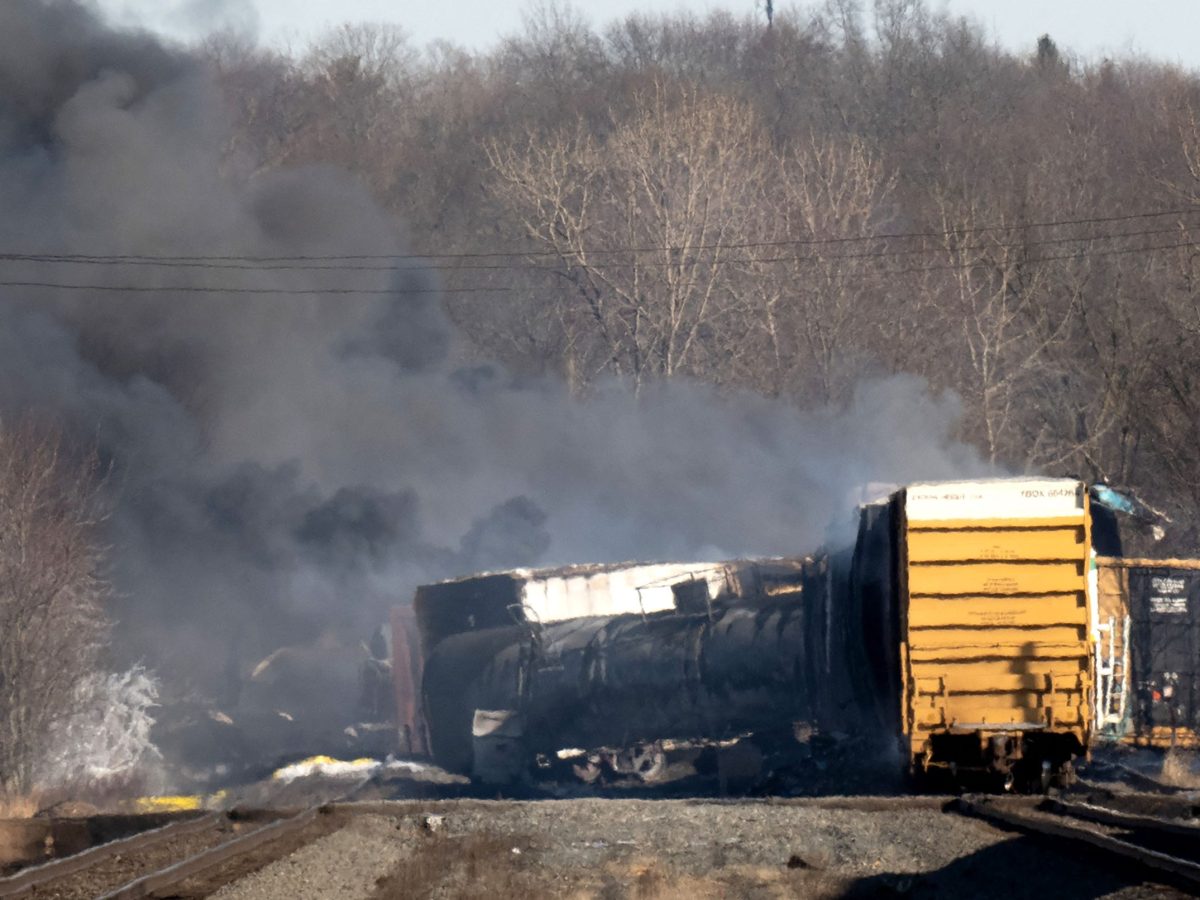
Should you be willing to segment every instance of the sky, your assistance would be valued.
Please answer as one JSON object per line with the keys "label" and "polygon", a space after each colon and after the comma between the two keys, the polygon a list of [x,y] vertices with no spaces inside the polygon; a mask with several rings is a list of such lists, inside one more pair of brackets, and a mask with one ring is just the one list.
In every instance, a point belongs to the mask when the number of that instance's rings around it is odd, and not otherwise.
{"label": "sky", "polygon": [[[419,47],[442,38],[471,49],[486,49],[502,37],[518,31],[532,0],[456,0],[440,3],[411,0],[90,0],[118,22],[140,25],[181,39],[218,25],[254,32],[262,43],[303,45],[326,29],[346,21],[374,21],[400,24]],[[978,20],[1001,45],[1017,51],[1032,50],[1038,36],[1048,32],[1062,49],[1089,59],[1134,53],[1200,70],[1200,41],[1196,40],[1200,18],[1200,0],[928,0],[931,7]],[[597,25],[633,12],[666,13],[684,9],[700,14],[722,8],[736,12],[761,10],[762,0],[574,0],[572,6]],[[776,8],[787,8],[789,0],[776,0]]]}

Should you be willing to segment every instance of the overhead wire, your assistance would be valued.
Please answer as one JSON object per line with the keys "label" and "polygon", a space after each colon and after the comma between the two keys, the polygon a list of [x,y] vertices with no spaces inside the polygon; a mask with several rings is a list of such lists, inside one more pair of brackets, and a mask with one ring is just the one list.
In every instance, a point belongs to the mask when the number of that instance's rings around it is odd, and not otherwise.
{"label": "overhead wire", "polygon": [[[96,291],[130,293],[185,293],[275,295],[383,295],[503,293],[531,293],[511,286],[493,286],[414,288],[394,287],[374,288],[308,288],[177,285],[115,285],[80,283],[67,283],[27,280],[0,280],[0,287],[40,288],[73,291]],[[1200,247],[1200,242],[1190,240],[1171,243],[1095,250],[1083,249],[1071,253],[1025,258],[1022,263],[1033,264],[1132,254]],[[881,277],[939,271],[962,270],[983,267],[984,263],[978,260],[964,262],[853,273],[851,277]]]}
{"label": "overhead wire", "polygon": [[[423,262],[428,269],[430,261],[501,258],[554,258],[581,254],[576,251],[514,249],[454,252],[434,252],[395,254],[335,254],[257,255],[216,254],[176,255],[37,252],[32,251],[0,253],[0,261],[70,261],[106,263],[280,263],[402,261]],[[1200,207],[1181,207],[1132,213],[1019,223],[993,223],[985,225],[957,227],[940,230],[879,232],[869,234],[821,238],[802,238],[697,244],[690,246],[664,244],[588,249],[587,254],[598,255],[682,251],[700,251],[795,246],[819,246],[862,243],[878,241],[941,238],[1002,231],[1017,232],[1039,229],[1098,224],[1200,214]]]}
{"label": "overhead wire", "polygon": [[[40,254],[0,254],[0,262],[55,263],[68,265],[164,268],[169,269],[208,269],[224,271],[263,271],[400,272],[515,271],[557,271],[557,267],[532,263],[472,263],[448,265],[430,264],[399,269],[394,265],[352,263],[344,265],[330,262],[256,263],[241,261],[220,262],[201,257],[193,258],[155,259],[118,256],[107,257]],[[874,259],[950,252],[957,253],[991,250],[1012,250],[1149,236],[1178,232],[1179,224],[1169,227],[1089,234],[1026,241],[960,245],[951,247],[939,246],[909,247],[859,253],[841,253],[833,255],[732,256],[712,261],[725,264],[824,263],[846,260]],[[665,260],[580,263],[594,269],[647,268],[670,267],[699,260]],[[641,251],[612,249],[605,253],[635,253]]]}

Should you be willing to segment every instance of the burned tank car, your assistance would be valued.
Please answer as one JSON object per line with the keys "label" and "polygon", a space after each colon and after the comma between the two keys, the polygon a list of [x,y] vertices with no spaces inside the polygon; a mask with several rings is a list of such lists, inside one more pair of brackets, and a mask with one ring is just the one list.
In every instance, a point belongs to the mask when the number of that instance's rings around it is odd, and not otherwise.
{"label": "burned tank car", "polygon": [[[798,604],[760,608],[732,608],[714,614],[661,614],[644,618],[636,615],[580,619],[531,629],[508,628],[449,637],[432,654],[426,667],[425,696],[435,758],[444,765],[500,781],[535,753],[552,754],[564,748],[626,748],[663,739],[730,738],[751,731],[811,718],[816,678],[803,641],[804,611]],[[468,684],[462,684],[463,666],[470,660],[483,660]]]}
{"label": "burned tank car", "polygon": [[[578,610],[587,590],[571,579],[596,576],[597,570],[572,569],[562,587],[573,603],[557,602],[544,585],[563,573],[528,573],[523,595],[501,582],[517,623],[445,633],[427,653],[423,679],[424,710],[434,759],[443,766],[491,781],[505,781],[527,768],[537,754],[549,757],[564,749],[605,750],[614,766],[621,753],[664,741],[718,742],[754,734],[791,732],[794,725],[892,739],[894,710],[883,708],[878,682],[887,664],[872,665],[891,631],[886,625],[863,629],[863,607],[849,600],[850,553],[834,557],[711,564],[701,567],[629,566],[605,571],[608,586],[591,585],[604,599],[588,601],[589,608],[619,608],[623,600],[611,584],[635,585],[648,574],[656,576],[631,594],[651,610],[545,621],[557,612]],[[418,595],[417,616],[426,639],[453,615],[447,608],[429,609],[434,594],[453,609],[457,599],[459,625],[471,620],[492,624],[485,599],[476,590],[496,584],[494,575],[488,583],[465,583]],[[869,647],[862,640],[864,630],[876,636]],[[641,764],[654,768],[654,756],[642,756]],[[482,605],[469,614],[467,597]]]}

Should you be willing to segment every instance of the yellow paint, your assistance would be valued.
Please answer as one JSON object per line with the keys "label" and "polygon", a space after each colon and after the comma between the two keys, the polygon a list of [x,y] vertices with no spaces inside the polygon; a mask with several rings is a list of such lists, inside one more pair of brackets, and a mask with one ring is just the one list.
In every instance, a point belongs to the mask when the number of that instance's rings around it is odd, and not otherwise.
{"label": "yellow paint", "polygon": [[289,781],[295,778],[313,775],[343,775],[352,774],[356,771],[363,772],[380,765],[379,761],[368,757],[349,760],[341,760],[325,755],[316,755],[283,767],[273,772],[272,779]]}
{"label": "yellow paint", "polygon": [[910,620],[925,628],[959,625],[969,627],[1003,627],[1039,625],[1072,625],[1078,623],[1087,599],[1083,593],[1014,598],[990,596],[910,597],[908,609]]}
{"label": "yellow paint", "polygon": [[902,544],[902,648],[904,720],[913,760],[918,762],[932,753],[931,736],[944,732],[966,733],[1023,726],[1069,732],[1086,744],[1090,729],[1092,671],[1087,594],[1089,523],[1086,503],[1077,516],[1050,518],[982,518],[905,523]]}
{"label": "yellow paint", "polygon": [[1072,648],[1085,637],[1084,623],[1070,625],[1040,626],[1032,628],[992,627],[970,628],[943,628],[916,629],[910,619],[910,642],[922,650],[941,649],[955,650],[964,649],[1003,649],[1006,657],[1020,658],[1041,656],[1043,652],[1040,648],[1049,645],[1067,645]]}
{"label": "yellow paint", "polygon": [[1020,518],[941,519],[912,521],[909,525],[909,532],[952,531],[972,532],[1001,530],[1006,531],[1018,530],[1039,531],[1046,531],[1058,528],[1073,529],[1081,526],[1082,522],[1079,514],[1069,516]]}
{"label": "yellow paint", "polygon": [[910,593],[914,595],[951,595],[974,594],[1008,596],[1020,594],[1070,593],[1085,583],[1086,560],[1082,555],[1077,561],[954,562],[950,564],[910,563],[908,575]]}
{"label": "yellow paint", "polygon": [[150,796],[137,798],[134,802],[134,810],[139,813],[158,813],[199,810],[205,807],[205,797],[201,795],[167,795],[165,796]]}
{"label": "yellow paint", "polygon": [[[984,732],[987,725],[1001,726],[1027,724],[1031,719],[1042,720],[1050,707],[1041,706],[1019,707],[986,706],[978,703],[951,703],[946,709],[917,709],[917,733],[933,733],[946,730],[978,730],[974,726],[984,725]],[[1080,726],[1078,706],[1064,708],[1055,718],[1060,728],[1074,730]]]}
{"label": "yellow paint", "polygon": [[1009,644],[999,644],[968,646],[953,648],[927,648],[916,645],[910,647],[910,658],[913,664],[933,662],[958,663],[962,666],[972,666],[983,660],[1001,660],[1013,658],[1018,654],[1024,654],[1021,658],[1026,660],[1051,659],[1061,660],[1075,658],[1078,652],[1078,643],[1051,644],[1036,643],[1029,646],[1016,646]]}
{"label": "yellow paint", "polygon": [[[959,684],[971,684],[966,675],[985,681],[1012,674],[1017,671],[1011,660],[973,661],[969,673],[964,672],[960,666],[947,666],[936,661],[912,664],[911,670],[914,677],[920,679],[939,677],[948,681],[953,673],[963,679]],[[1021,668],[1020,674],[1032,674],[1041,677],[1051,676],[1057,679],[1074,679],[1083,674],[1086,678],[1087,670],[1082,659],[1073,658],[1064,660],[1051,660],[1041,659],[1034,665]]]}
{"label": "yellow paint", "polygon": [[[1066,690],[1065,685],[1069,683],[1066,678],[1061,678],[1064,687],[1050,686],[1049,681],[1051,677],[1045,673],[1038,672],[1026,674],[1008,673],[998,675],[986,675],[971,673],[957,673],[953,680],[955,696],[966,694],[997,693],[1012,697],[1019,697],[1025,694],[1040,694]],[[916,676],[914,680],[916,695],[950,695],[948,686],[952,679],[944,675]]]}
{"label": "yellow paint", "polygon": [[938,530],[912,529],[908,535],[908,556],[910,563],[984,560],[988,561],[1055,560],[1075,561],[1083,555],[1085,536],[1083,526],[1073,528],[1007,529]]}
{"label": "yellow paint", "polygon": [[1168,726],[1155,726],[1147,733],[1128,733],[1122,740],[1126,743],[1134,744],[1138,746],[1149,746],[1164,749],[1175,747],[1194,750],[1200,749],[1200,736],[1190,728],[1182,727],[1173,730]]}

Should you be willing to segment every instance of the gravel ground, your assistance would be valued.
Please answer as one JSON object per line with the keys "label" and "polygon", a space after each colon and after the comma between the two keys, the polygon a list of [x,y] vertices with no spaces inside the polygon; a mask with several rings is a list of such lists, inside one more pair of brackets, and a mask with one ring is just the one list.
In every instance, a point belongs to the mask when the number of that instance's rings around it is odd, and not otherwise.
{"label": "gravel ground", "polygon": [[408,855],[415,834],[401,835],[404,825],[394,818],[377,815],[355,816],[345,827],[315,841],[268,866],[215,893],[212,897],[224,900],[264,900],[269,897],[284,900],[322,900],[332,897],[354,900],[370,897],[375,890],[377,882],[390,871],[399,855]]}
{"label": "gravel ground", "polygon": [[839,809],[794,802],[589,800],[517,802],[457,801],[374,804],[344,829],[272,864],[215,896],[245,900],[339,896],[347,898],[474,898],[496,900],[569,897],[617,900],[621,898],[816,897],[897,896],[928,897],[1157,897],[1172,894],[1158,885],[1131,883],[1128,876],[1089,853],[998,830],[983,822],[927,809]]}

